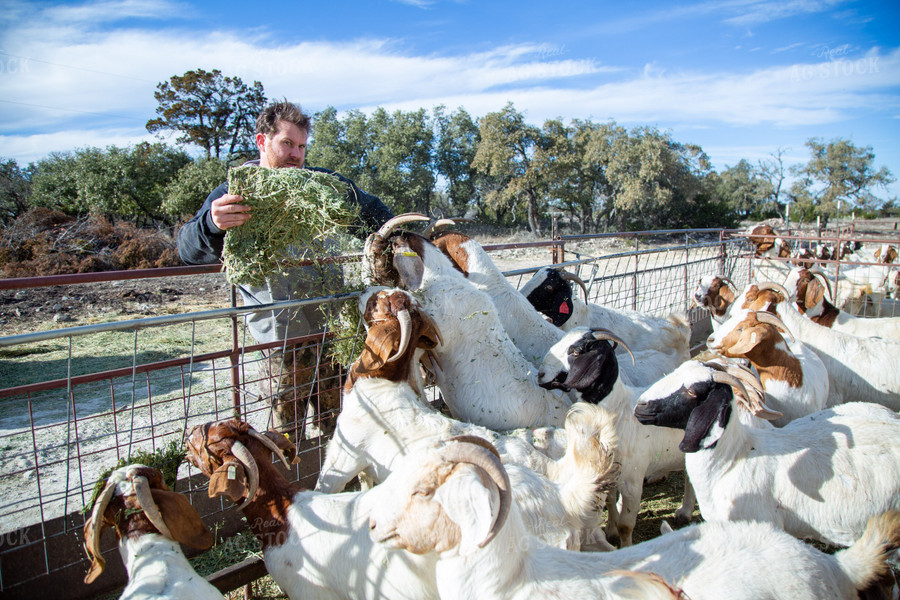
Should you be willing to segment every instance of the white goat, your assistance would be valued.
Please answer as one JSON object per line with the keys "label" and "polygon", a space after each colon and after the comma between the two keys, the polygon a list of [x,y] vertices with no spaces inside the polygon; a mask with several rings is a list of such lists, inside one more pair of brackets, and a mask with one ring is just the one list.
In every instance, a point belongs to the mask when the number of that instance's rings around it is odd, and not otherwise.
{"label": "white goat", "polygon": [[746,292],[742,307],[747,310],[774,310],[794,336],[813,349],[825,365],[829,379],[829,405],[852,401],[865,401],[879,403],[895,411],[900,410],[900,371],[890,366],[900,353],[900,342],[875,338],[862,338],[836,331],[813,322],[798,312],[787,299],[791,294],[782,286],[768,282],[758,285],[751,285]]}
{"label": "white goat", "polygon": [[368,280],[381,285],[394,286],[400,285],[414,294],[423,308],[443,332],[443,342],[432,351],[439,366],[436,381],[446,403],[455,418],[498,430],[551,425],[561,426],[572,401],[567,395],[538,388],[536,369],[513,344],[498,317],[496,308],[488,295],[474,287],[431,242],[419,235],[394,229],[411,215],[404,215],[393,219],[366,240],[364,259]]}
{"label": "white goat", "polygon": [[213,537],[201,520],[197,512],[184,496],[169,490],[158,470],[137,463],[113,470],[95,502],[89,519],[85,524],[85,548],[92,563],[84,583],[92,583],[103,571],[105,564],[100,548],[100,537],[106,527],[114,526],[119,540],[119,550],[128,573],[128,583],[120,598],[128,600],[174,599],[187,600],[220,600],[224,597],[216,588],[196,573],[182,552],[178,542],[197,549],[205,550],[213,544]]}
{"label": "white goat", "polygon": [[634,412],[641,423],[666,426],[682,432],[687,470],[695,489],[703,518],[708,521],[751,520],[770,523],[799,538],[810,538],[831,544],[849,546],[863,535],[869,518],[890,510],[900,510],[900,430],[900,416],[885,407],[865,402],[849,403],[796,419],[781,428],[751,428],[741,423],[736,411],[748,410],[766,419],[777,415],[761,403],[739,402],[734,390],[750,399],[739,381],[700,361],[690,361],[642,393]]}
{"label": "white goat", "polygon": [[210,478],[209,497],[224,495],[240,505],[251,529],[260,541],[266,568],[273,579],[292,600],[354,600],[359,598],[416,599],[438,599],[434,576],[434,557],[413,557],[400,555],[372,542],[368,535],[369,515],[375,506],[395,501],[381,493],[381,486],[359,493],[326,494],[303,490],[296,484],[288,483],[271,461],[273,451],[285,462],[297,462],[295,450],[282,435],[273,432],[259,433],[243,422],[232,420],[205,424],[194,427],[187,438],[188,460]]}
{"label": "white goat", "polygon": [[857,597],[857,592],[882,592],[879,579],[890,574],[887,559],[900,542],[900,515],[892,512],[873,520],[864,537],[850,548],[830,556],[764,523],[700,523],[624,549],[601,553],[572,552],[551,547],[527,534],[501,465],[486,449],[473,446],[424,455],[417,461],[409,461],[385,482],[394,501],[377,507],[372,516],[371,536],[386,545],[418,554],[437,555],[436,576],[441,599],[529,600],[533,598],[690,598],[694,600],[840,600]]}
{"label": "white goat", "polygon": [[791,263],[785,260],[778,260],[790,258],[792,254],[790,244],[777,235],[776,231],[770,224],[759,224],[748,229],[747,240],[754,245],[756,258],[752,262],[750,280],[771,281],[782,283],[792,267]]}
{"label": "white goat", "polygon": [[447,231],[433,236],[431,241],[441,250],[475,287],[489,295],[497,309],[497,315],[513,343],[534,366],[539,365],[549,348],[563,336],[565,332],[545,319],[507,279],[494,263],[478,242],[461,233]]}
{"label": "white goat", "polygon": [[[574,391],[582,401],[598,404],[613,414],[617,443],[616,453],[622,468],[617,485],[622,503],[621,510],[616,507],[613,495],[608,499],[608,521],[606,536],[611,541],[618,537],[621,546],[630,545],[640,505],[644,479],[649,476],[684,470],[684,455],[678,447],[681,435],[667,428],[642,426],[634,417],[633,410],[640,389],[625,385],[619,373],[617,356],[608,340],[619,343],[628,348],[622,340],[608,332],[579,328],[570,332],[551,349],[544,361],[539,377],[542,385]],[[690,484],[686,482],[683,504],[676,512],[676,523],[688,523],[694,507],[694,496]]]}
{"label": "white goat", "polygon": [[562,329],[568,331],[581,327],[610,330],[628,341],[632,351],[643,358],[635,364],[621,366],[629,384],[637,386],[648,385],[674,369],[685,360],[690,358],[689,346],[691,331],[689,322],[684,315],[674,313],[664,317],[633,311],[620,310],[584,302],[573,296],[569,280],[578,278],[549,267],[544,267],[534,274],[531,280],[523,286],[521,292],[535,309],[547,317]]}
{"label": "white goat", "polygon": [[[435,337],[429,321],[404,290],[382,290],[369,296],[365,319],[376,321],[369,328],[362,355],[351,367],[336,430],[329,443],[317,485],[318,491],[339,492],[354,477],[365,469],[375,482],[383,481],[402,457],[454,437],[490,440],[498,449],[505,464],[518,466],[509,470],[516,482],[514,492],[522,505],[526,506],[530,530],[549,543],[578,549],[582,529],[596,521],[598,481],[607,480],[612,484],[616,473],[607,448],[615,444],[612,428],[605,413],[593,406],[582,403],[574,404],[558,437],[569,440],[566,453],[559,461],[552,461],[523,439],[499,434],[482,427],[450,419],[429,406],[410,386],[407,380],[416,346],[433,347]],[[396,351],[393,336],[401,339]]]}
{"label": "white goat", "polygon": [[[774,425],[780,427],[797,418],[822,410],[828,405],[829,391],[829,379],[824,363],[813,350],[791,336],[786,327],[776,316],[768,312],[751,312],[745,315],[741,312],[724,323],[706,340],[708,348],[728,358],[748,359],[757,372],[766,396],[766,404],[784,416],[772,421]],[[786,341],[780,330],[784,331],[791,340]]]}
{"label": "white goat", "polygon": [[[817,269],[793,269],[784,283],[784,287],[789,291],[799,310],[814,322],[832,329],[860,337],[878,337],[900,341],[900,317],[868,318],[860,318],[838,308],[825,296],[826,289],[830,293],[830,284],[825,273]],[[823,278],[821,281],[815,276],[820,274]]]}

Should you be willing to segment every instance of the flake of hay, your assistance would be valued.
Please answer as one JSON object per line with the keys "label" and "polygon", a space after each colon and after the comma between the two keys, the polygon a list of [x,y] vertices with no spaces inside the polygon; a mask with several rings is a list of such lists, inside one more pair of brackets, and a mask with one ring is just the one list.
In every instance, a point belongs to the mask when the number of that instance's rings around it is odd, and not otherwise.
{"label": "flake of hay", "polygon": [[222,257],[228,281],[234,284],[263,284],[268,275],[284,272],[298,261],[339,255],[342,249],[334,247],[334,241],[340,234],[345,233],[358,221],[358,207],[346,202],[349,187],[335,176],[326,173],[296,168],[269,169],[252,166],[242,166],[229,170],[229,192],[242,196],[244,203],[252,208],[253,217],[244,224],[226,231]]}

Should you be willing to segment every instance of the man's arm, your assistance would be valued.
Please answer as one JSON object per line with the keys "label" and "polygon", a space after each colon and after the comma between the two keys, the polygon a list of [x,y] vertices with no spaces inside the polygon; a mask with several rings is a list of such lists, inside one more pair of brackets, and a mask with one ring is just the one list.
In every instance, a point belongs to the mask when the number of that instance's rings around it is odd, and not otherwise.
{"label": "man's arm", "polygon": [[228,193],[228,186],[227,182],[218,187],[209,195],[196,215],[179,229],[177,236],[177,246],[180,258],[185,264],[212,264],[220,261],[224,241],[225,231],[216,226],[212,218],[211,212],[212,202]]}

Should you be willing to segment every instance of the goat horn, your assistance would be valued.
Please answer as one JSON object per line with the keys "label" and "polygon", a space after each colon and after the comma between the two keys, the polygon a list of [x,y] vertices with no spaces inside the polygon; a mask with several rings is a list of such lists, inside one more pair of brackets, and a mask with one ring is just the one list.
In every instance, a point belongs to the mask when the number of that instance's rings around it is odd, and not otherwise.
{"label": "goat horn", "polygon": [[737,287],[731,279],[723,276],[719,276],[719,279],[725,283],[729,285],[736,291],[737,291]]}
{"label": "goat horn", "polygon": [[770,281],[765,281],[757,284],[758,289],[761,290],[768,289],[772,290],[777,291],[784,295],[785,299],[788,300],[791,298],[791,295],[784,286],[778,283]]}
{"label": "goat horn", "polygon": [[428,239],[430,239],[432,235],[441,229],[454,225],[461,222],[473,222],[473,219],[464,218],[460,217],[461,218],[442,218],[432,221],[423,232],[422,236]]}
{"label": "goat horn", "polygon": [[282,462],[287,469],[290,470],[291,465],[280,447],[271,439],[267,436],[253,429],[248,429],[248,434],[259,441],[276,455]]}
{"label": "goat horn", "polygon": [[827,273],[826,273],[821,269],[817,267],[813,267],[807,270],[815,276],[819,276],[825,285],[828,291],[830,301],[834,301],[834,296]]}
{"label": "goat horn", "polygon": [[148,480],[145,476],[137,475],[132,478],[132,484],[134,492],[139,504],[150,521],[159,531],[162,535],[169,539],[175,539],[167,526],[161,513],[152,496]]}
{"label": "goat horn", "polygon": [[454,436],[448,439],[447,442],[471,443],[485,448],[494,454],[499,460],[500,456],[496,448],[491,442],[484,438],[476,435],[470,435],[465,434]]}
{"label": "goat horn", "polygon": [[110,501],[116,490],[117,482],[110,477],[101,493],[95,501],[90,519],[91,523],[89,534],[89,539],[90,545],[89,552],[101,571],[105,565],[105,561],[102,556],[100,548],[100,540],[103,518],[106,509]]}
{"label": "goat horn", "polygon": [[259,483],[259,468],[254,457],[246,447],[239,441],[236,440],[232,443],[231,452],[245,467],[249,478],[249,489],[247,499],[236,507],[239,509],[244,508],[251,500],[257,491]]}
{"label": "goat horn", "polygon": [[586,303],[588,300],[588,291],[585,282],[581,278],[574,274],[568,272],[564,270],[559,270],[560,274],[563,280],[576,282],[580,286],[583,291]]}
{"label": "goat horn", "polygon": [[397,352],[386,360],[385,363],[393,362],[401,358],[408,348],[411,336],[411,318],[408,309],[404,309],[398,312],[397,316],[400,327],[400,337],[399,346]]}
{"label": "goat horn", "polygon": [[459,443],[446,446],[441,450],[441,455],[447,462],[469,463],[483,470],[497,486],[500,498],[500,504],[496,518],[484,540],[479,543],[478,548],[483,547],[495,537],[502,527],[508,515],[511,505],[511,485],[508,475],[499,458],[493,453],[481,445],[468,443]]}
{"label": "goat horn", "polygon": [[712,373],[712,381],[729,385],[746,398],[750,397],[742,381],[732,373],[715,370]]}
{"label": "goat horn", "polygon": [[767,311],[756,311],[755,315],[758,321],[772,325],[782,330],[790,336],[792,342],[796,341],[795,338],[783,321],[775,315]]}
{"label": "goat horn", "polygon": [[633,365],[636,364],[635,358],[632,352],[626,343],[622,339],[606,329],[592,329],[591,332],[595,340],[609,340],[622,345],[630,355],[632,359]]}
{"label": "goat horn", "polygon": [[724,372],[732,374],[744,383],[747,393],[752,391],[752,395],[745,398],[738,395],[739,400],[743,400],[743,402],[750,412],[754,412],[757,405],[762,402],[765,396],[765,392],[760,381],[756,375],[741,365],[730,364],[723,367]]}
{"label": "goat horn", "polygon": [[382,225],[380,229],[378,230],[377,235],[383,238],[388,236],[396,229],[402,225],[411,222],[431,220],[426,216],[419,213],[406,213],[392,218]]}

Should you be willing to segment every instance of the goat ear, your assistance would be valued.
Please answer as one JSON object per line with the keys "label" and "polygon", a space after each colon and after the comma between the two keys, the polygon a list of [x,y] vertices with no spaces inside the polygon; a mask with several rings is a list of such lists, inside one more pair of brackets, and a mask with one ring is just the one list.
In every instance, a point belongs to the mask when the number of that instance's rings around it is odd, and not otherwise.
{"label": "goat ear", "polygon": [[[102,573],[105,567],[105,559],[100,555],[94,555],[91,549],[93,546],[92,533],[93,529],[90,517],[85,524],[86,539],[85,540],[84,549],[91,562],[90,567],[84,579],[84,584],[90,584]],[[104,521],[97,535],[101,535],[108,528],[108,524]],[[104,515],[98,515],[102,520]]]}
{"label": "goat ear", "polygon": [[805,306],[809,309],[819,304],[824,297],[824,288],[817,278],[813,277],[807,284],[807,287],[804,302]]}
{"label": "goat ear", "polygon": [[413,291],[420,288],[424,274],[424,262],[422,257],[408,246],[395,246],[393,256],[393,264],[399,275],[403,287],[408,290]]}
{"label": "goat ear", "polygon": [[381,368],[394,351],[394,339],[399,340],[400,330],[392,323],[386,322],[372,325],[369,330],[358,363],[358,370],[362,375]]}
{"label": "goat ear", "polygon": [[208,494],[210,498],[225,495],[233,502],[238,503],[242,500],[244,493],[248,490],[248,486],[245,469],[239,462],[227,462],[214,471],[210,478]]}
{"label": "goat ear", "polygon": [[200,518],[199,514],[184,495],[166,490],[152,489],[151,494],[161,513],[164,521],[176,541],[196,549],[205,550],[213,544],[213,536]]}
{"label": "goat ear", "polygon": [[440,504],[447,515],[460,529],[459,555],[464,556],[471,554],[477,550],[490,531],[496,518],[500,506],[499,492],[488,476],[479,468],[469,465],[459,464],[452,475],[435,491],[435,501]]}
{"label": "goat ear", "polygon": [[264,436],[272,440],[275,444],[284,454],[286,459],[292,464],[296,464],[300,462],[300,460],[297,455],[297,447],[289,441],[285,434],[270,430],[268,430],[260,433]]}
{"label": "goat ear", "polygon": [[760,334],[757,327],[746,327],[741,332],[738,340],[729,350],[730,353],[735,354],[745,354],[755,348],[758,344],[760,340]]}

